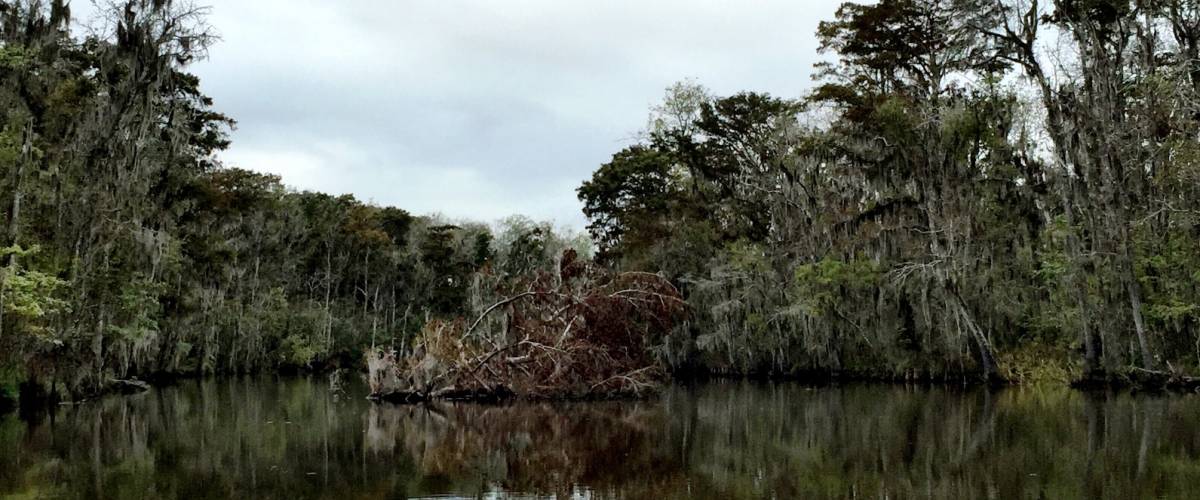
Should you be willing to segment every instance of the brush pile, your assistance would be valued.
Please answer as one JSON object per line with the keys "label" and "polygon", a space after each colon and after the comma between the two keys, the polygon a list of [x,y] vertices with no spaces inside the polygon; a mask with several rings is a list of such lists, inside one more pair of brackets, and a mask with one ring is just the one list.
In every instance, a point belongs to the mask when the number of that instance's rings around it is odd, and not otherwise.
{"label": "brush pile", "polygon": [[658,388],[666,375],[661,362],[650,352],[684,315],[685,306],[680,292],[667,280],[654,274],[638,273],[611,274],[598,267],[577,260],[574,251],[565,252],[555,273],[537,271],[530,277],[496,290],[503,298],[481,308],[474,320],[430,320],[406,353],[377,350],[368,354],[369,382],[373,398],[409,402],[443,399],[491,400],[512,397],[535,399],[591,399],[639,396]]}

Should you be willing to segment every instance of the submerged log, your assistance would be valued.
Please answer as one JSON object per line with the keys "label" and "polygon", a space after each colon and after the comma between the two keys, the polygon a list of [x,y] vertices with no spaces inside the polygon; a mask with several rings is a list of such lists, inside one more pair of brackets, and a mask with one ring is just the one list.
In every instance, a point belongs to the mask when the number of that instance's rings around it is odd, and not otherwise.
{"label": "submerged log", "polygon": [[1135,367],[1127,376],[1135,387],[1146,389],[1155,389],[1193,391],[1200,389],[1200,378],[1188,376],[1177,373],[1143,369]]}
{"label": "submerged log", "polygon": [[1146,369],[1138,367],[1131,367],[1126,371],[1117,373],[1113,372],[1095,371],[1076,381],[1072,385],[1077,388],[1123,388],[1148,391],[1171,391],[1200,392],[1200,378],[1173,372]]}
{"label": "submerged log", "polygon": [[107,392],[125,394],[134,394],[147,391],[151,389],[150,383],[135,379],[113,379],[108,382]]}

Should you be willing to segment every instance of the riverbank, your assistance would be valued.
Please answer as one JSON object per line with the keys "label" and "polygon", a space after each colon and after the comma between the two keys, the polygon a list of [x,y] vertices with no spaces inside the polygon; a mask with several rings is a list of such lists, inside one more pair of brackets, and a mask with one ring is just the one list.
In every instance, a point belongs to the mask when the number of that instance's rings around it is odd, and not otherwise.
{"label": "riverbank", "polygon": [[1064,381],[1043,379],[1022,381],[999,378],[984,379],[977,373],[962,372],[950,374],[907,374],[903,376],[889,376],[870,373],[846,371],[807,371],[787,373],[736,373],[709,371],[693,371],[671,374],[656,384],[644,387],[639,391],[609,392],[568,392],[541,394],[520,394],[501,384],[490,388],[464,390],[452,388],[432,393],[401,391],[383,394],[372,394],[367,398],[380,402],[408,404],[448,401],[491,403],[520,400],[531,401],[596,401],[640,399],[654,396],[670,385],[694,385],[718,382],[792,383],[813,388],[832,387],[848,385],[911,386],[930,388],[950,388],[999,390],[1009,388],[1061,389],[1086,392],[1157,393],[1190,394],[1200,392],[1200,378],[1138,369],[1121,372],[1095,373],[1088,377]]}
{"label": "riverbank", "polygon": [[[781,373],[758,372],[740,373],[693,369],[658,375],[654,383],[639,384],[638,390],[617,390],[595,391],[581,385],[556,391],[520,393],[501,383],[483,388],[443,388],[439,392],[397,391],[381,393],[368,388],[368,399],[378,402],[410,404],[444,401],[499,403],[508,401],[569,402],[636,400],[657,397],[667,387],[674,385],[691,386],[717,382],[793,383],[811,388],[832,387],[847,385],[910,386],[929,388],[991,388],[1050,388],[1071,389],[1084,392],[1174,393],[1179,394],[1200,392],[1200,378],[1164,372],[1133,369],[1122,372],[1097,373],[1067,381],[1047,380],[1018,381],[999,378],[985,380],[977,373],[924,374],[912,373],[896,376],[854,371],[810,370]],[[0,394],[0,414],[51,407],[61,404],[86,404],[110,396],[136,393],[196,381],[222,381],[250,377],[288,378],[310,376],[323,376],[346,369],[335,363],[314,367],[286,367],[280,370],[251,373],[202,374],[198,373],[157,373],[138,378],[115,381],[104,391],[70,398],[27,395],[23,398]],[[370,379],[370,371],[354,370],[340,378],[344,381],[353,379],[352,385]]]}
{"label": "riverbank", "polygon": [[280,377],[320,376],[346,370],[347,362],[327,362],[316,366],[302,366],[286,365],[274,370],[260,370],[245,372],[202,373],[193,371],[185,372],[156,372],[114,379],[98,390],[76,393],[71,393],[52,380],[46,381],[13,383],[10,390],[0,391],[0,414],[18,411],[35,411],[61,405],[75,405],[88,403],[111,396],[135,394],[155,389],[173,386],[183,382],[209,380],[226,380],[249,376]]}
{"label": "riverbank", "polygon": [[450,388],[437,392],[398,391],[394,393],[372,394],[369,398],[378,401],[404,404],[421,403],[439,400],[495,403],[510,400],[549,401],[597,401],[644,398],[661,392],[662,388],[674,384],[690,385],[724,381],[749,381],[763,383],[793,383],[816,388],[851,384],[913,386],[937,388],[1054,388],[1087,392],[1174,393],[1182,394],[1200,392],[1200,378],[1180,374],[1132,368],[1124,371],[1094,372],[1086,376],[1078,375],[1068,379],[1058,378],[1035,378],[1015,379],[998,377],[984,378],[978,372],[881,374],[874,372],[827,370],[805,370],[786,373],[755,372],[743,373],[702,370],[675,371],[661,378],[657,383],[642,387],[640,391],[608,392],[599,393],[586,391],[578,392],[562,391],[555,393],[521,394],[500,383],[488,388],[464,389]]}

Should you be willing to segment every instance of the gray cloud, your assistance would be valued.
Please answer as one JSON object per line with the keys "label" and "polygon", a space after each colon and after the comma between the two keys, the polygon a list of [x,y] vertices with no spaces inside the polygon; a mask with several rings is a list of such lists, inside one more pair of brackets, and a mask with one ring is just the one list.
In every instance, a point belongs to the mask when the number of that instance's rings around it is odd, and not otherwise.
{"label": "gray cloud", "polygon": [[210,21],[223,39],[194,70],[220,110],[239,120],[232,148],[223,156],[227,164],[279,174],[293,187],[343,193],[421,213],[434,213],[490,221],[516,212],[581,228],[584,222],[573,189],[645,124],[648,110],[675,81],[691,77],[720,94],[751,90],[798,97],[810,86],[811,65],[817,58],[814,34],[818,22],[830,18],[840,0],[755,0],[740,2],[701,0],[587,0],[439,0],[417,1],[353,0],[207,0],[213,6]]}

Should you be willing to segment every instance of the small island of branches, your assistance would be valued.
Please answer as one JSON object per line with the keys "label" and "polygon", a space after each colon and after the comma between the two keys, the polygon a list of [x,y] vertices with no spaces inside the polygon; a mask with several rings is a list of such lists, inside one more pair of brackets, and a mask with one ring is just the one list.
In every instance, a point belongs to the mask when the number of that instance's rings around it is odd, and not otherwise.
{"label": "small island of branches", "polygon": [[499,299],[484,307],[472,321],[430,319],[411,345],[401,350],[376,348],[367,353],[368,376],[372,399],[400,402],[418,402],[436,399],[493,400],[512,398],[537,399],[601,399],[643,396],[654,392],[666,378],[666,364],[651,349],[660,344],[684,315],[684,299],[674,285],[659,275],[639,272],[611,273],[598,266],[578,260],[573,249],[563,252],[557,272],[538,272],[529,277],[492,287]]}

